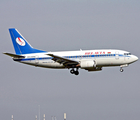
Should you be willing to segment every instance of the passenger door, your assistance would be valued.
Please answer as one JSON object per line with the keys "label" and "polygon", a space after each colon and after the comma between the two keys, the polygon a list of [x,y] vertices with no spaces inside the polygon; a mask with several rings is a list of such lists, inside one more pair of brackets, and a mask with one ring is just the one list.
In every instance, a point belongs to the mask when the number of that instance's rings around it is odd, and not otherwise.
{"label": "passenger door", "polygon": [[119,58],[119,52],[115,52],[115,59],[118,60]]}

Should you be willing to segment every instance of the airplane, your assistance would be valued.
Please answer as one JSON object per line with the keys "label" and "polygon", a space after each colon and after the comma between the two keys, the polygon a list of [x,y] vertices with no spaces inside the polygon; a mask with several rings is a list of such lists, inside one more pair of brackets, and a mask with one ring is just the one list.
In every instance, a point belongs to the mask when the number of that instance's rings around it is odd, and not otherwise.
{"label": "airplane", "polygon": [[70,69],[70,73],[76,75],[80,74],[79,73],[79,68],[84,69],[90,72],[91,71],[101,71],[103,67],[120,66],[120,71],[123,72],[123,67],[127,67],[130,64],[138,60],[138,57],[134,55],[133,55],[129,52],[123,50],[111,49],[103,49],[91,50],[87,50],[71,51],[50,52],[33,48],[27,41],[19,32],[18,30],[14,28],[10,28],[9,30],[13,44],[15,51],[16,54],[10,53],[3,53],[13,58],[14,61],[30,65],[38,67],[48,68],[61,69]]}

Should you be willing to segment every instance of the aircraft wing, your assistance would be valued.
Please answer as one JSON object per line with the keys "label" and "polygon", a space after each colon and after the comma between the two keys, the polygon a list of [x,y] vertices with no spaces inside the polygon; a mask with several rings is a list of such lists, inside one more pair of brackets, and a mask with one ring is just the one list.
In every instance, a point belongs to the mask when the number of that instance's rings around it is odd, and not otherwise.
{"label": "aircraft wing", "polygon": [[52,54],[46,54],[48,55],[52,57],[53,57],[52,60],[61,64],[62,64],[67,67],[70,66],[74,65],[78,65],[80,63],[77,61],[73,60],[59,56]]}

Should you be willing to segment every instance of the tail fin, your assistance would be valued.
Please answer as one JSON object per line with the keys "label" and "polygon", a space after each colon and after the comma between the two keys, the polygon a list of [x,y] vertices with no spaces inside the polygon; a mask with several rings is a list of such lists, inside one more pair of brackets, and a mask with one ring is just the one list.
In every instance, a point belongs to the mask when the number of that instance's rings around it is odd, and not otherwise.
{"label": "tail fin", "polygon": [[37,50],[39,49],[34,49],[26,40],[18,31],[18,30],[14,28],[10,28],[9,30],[13,44],[15,51],[17,55],[25,54],[36,53],[45,52],[47,51]]}

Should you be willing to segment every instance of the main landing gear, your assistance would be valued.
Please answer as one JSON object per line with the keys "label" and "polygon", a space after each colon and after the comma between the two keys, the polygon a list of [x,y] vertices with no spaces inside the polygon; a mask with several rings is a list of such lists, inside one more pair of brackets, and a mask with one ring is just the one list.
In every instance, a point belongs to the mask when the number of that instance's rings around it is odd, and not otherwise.
{"label": "main landing gear", "polygon": [[78,67],[75,72],[74,68],[70,70],[71,75],[72,74],[79,75],[79,74]]}

